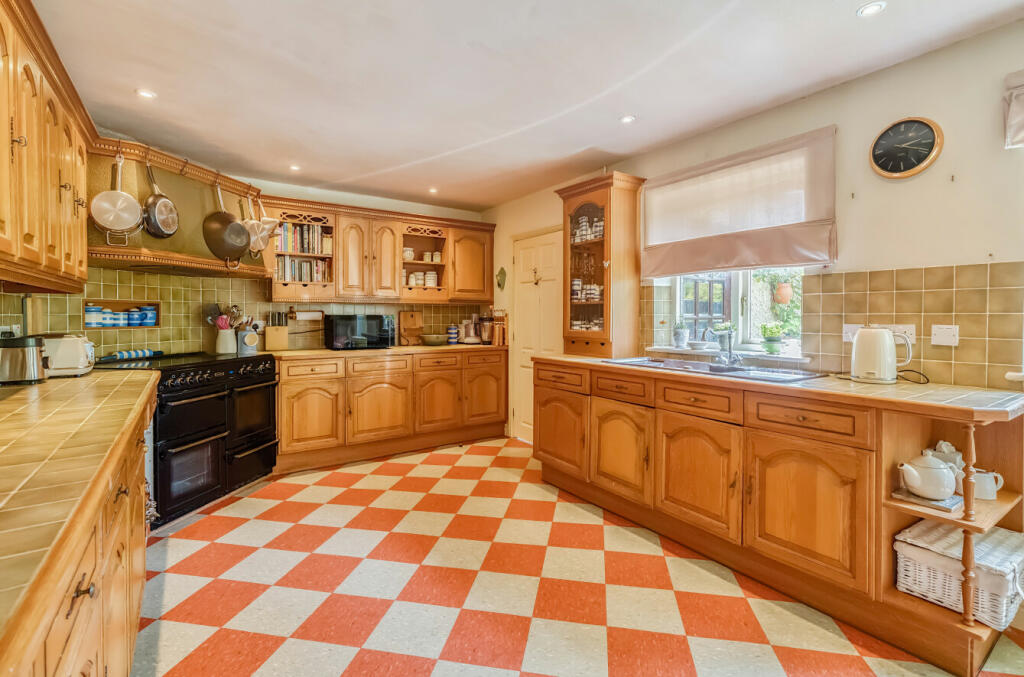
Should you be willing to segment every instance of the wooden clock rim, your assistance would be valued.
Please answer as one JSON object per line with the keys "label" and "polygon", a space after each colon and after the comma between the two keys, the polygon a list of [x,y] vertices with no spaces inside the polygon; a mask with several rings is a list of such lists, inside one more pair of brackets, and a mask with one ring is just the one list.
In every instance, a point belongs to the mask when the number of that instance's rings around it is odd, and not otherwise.
{"label": "wooden clock rim", "polygon": [[[869,147],[869,163],[875,173],[885,178],[900,179],[912,177],[922,172],[932,165],[940,154],[943,147],[944,137],[941,126],[933,120],[922,116],[909,116],[897,120],[886,126],[880,134],[876,136]],[[935,134],[935,143],[931,152],[920,164],[909,170],[902,172],[888,172],[878,167],[874,161],[873,156],[874,145],[885,131],[896,125],[908,121],[920,121],[930,126]]]}

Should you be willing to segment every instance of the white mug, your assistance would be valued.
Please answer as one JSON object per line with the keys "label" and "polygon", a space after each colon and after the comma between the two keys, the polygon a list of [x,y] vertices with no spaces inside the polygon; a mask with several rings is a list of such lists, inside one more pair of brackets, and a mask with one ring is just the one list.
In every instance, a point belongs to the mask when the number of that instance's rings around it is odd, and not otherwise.
{"label": "white mug", "polygon": [[983,500],[995,500],[999,489],[1003,488],[1004,480],[1000,473],[992,471],[977,470],[974,476],[975,482],[975,498]]}

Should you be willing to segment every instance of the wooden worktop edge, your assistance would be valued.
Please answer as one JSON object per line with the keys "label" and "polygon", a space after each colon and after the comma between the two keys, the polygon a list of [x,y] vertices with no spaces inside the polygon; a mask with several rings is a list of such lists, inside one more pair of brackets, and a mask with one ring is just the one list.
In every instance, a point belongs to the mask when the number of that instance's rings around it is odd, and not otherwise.
{"label": "wooden worktop edge", "polygon": [[312,349],[303,349],[284,351],[274,351],[270,353],[276,360],[305,360],[391,356],[445,352],[478,352],[495,351],[508,352],[508,346],[496,346],[480,344],[460,344],[452,346],[448,345],[438,346],[399,346],[382,349],[348,350]]}
{"label": "wooden worktop edge", "polygon": [[52,604],[61,598],[58,588],[69,570],[76,566],[83,547],[89,538],[102,510],[102,505],[109,493],[112,478],[128,451],[134,448],[132,434],[135,429],[134,425],[155,400],[159,372],[149,372],[149,381],[135,403],[124,425],[111,443],[110,449],[92,477],[89,484],[50,547],[48,552],[0,631],[0,675],[13,674],[29,656],[24,652],[37,650],[49,629],[47,621],[53,614]]}
{"label": "wooden worktop edge", "polygon": [[[965,407],[952,404],[893,399],[870,394],[848,393],[800,388],[785,384],[766,383],[717,375],[704,375],[697,373],[684,373],[638,366],[613,364],[587,360],[570,356],[545,356],[532,358],[532,362],[567,366],[579,369],[638,375],[663,380],[744,391],[846,404],[872,407],[878,409],[904,412],[958,421],[969,421],[982,424],[1011,420],[1019,415],[1012,415],[1006,410]],[[1016,393],[1006,391],[1008,396]]]}

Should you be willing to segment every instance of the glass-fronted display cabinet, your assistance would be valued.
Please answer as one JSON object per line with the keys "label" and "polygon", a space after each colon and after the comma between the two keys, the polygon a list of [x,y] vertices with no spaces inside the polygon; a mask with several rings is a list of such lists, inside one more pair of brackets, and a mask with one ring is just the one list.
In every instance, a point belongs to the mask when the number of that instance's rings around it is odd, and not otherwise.
{"label": "glass-fronted display cabinet", "polygon": [[618,171],[556,191],[563,198],[564,228],[564,349],[566,353],[604,357],[634,356],[639,347],[639,304],[640,266],[637,239],[638,191],[644,180]]}

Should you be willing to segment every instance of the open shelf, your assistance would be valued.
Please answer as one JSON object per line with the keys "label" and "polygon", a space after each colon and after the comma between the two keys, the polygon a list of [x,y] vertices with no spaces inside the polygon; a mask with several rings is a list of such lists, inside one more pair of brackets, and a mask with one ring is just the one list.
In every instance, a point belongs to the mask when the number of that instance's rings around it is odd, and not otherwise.
{"label": "open shelf", "polygon": [[1006,490],[999,490],[996,500],[975,500],[975,520],[963,520],[963,507],[953,512],[946,512],[923,505],[895,498],[888,498],[883,501],[883,506],[911,515],[956,525],[961,528],[977,533],[985,533],[997,524],[1015,507],[1021,502],[1022,495],[1017,492]]}
{"label": "open shelf", "polygon": [[156,321],[155,325],[114,326],[82,327],[89,331],[95,330],[136,329],[152,329],[161,327],[162,315],[161,302],[148,300],[122,300],[87,298],[82,300],[82,313],[84,318],[84,306],[97,306],[103,309],[107,308],[116,312],[126,312],[133,308],[138,308],[142,306],[154,306],[156,310]]}
{"label": "open shelf", "polygon": [[442,267],[446,264],[443,262],[430,262],[419,260],[403,260],[402,263],[403,266],[412,265],[417,265],[433,267]]}
{"label": "open shelf", "polygon": [[595,301],[570,301],[571,305],[587,306],[590,305],[603,305],[604,301],[602,300]]}
{"label": "open shelf", "polygon": [[333,259],[333,253],[319,254],[298,252],[282,251],[276,251],[275,254],[281,256],[300,257],[322,259]]}

